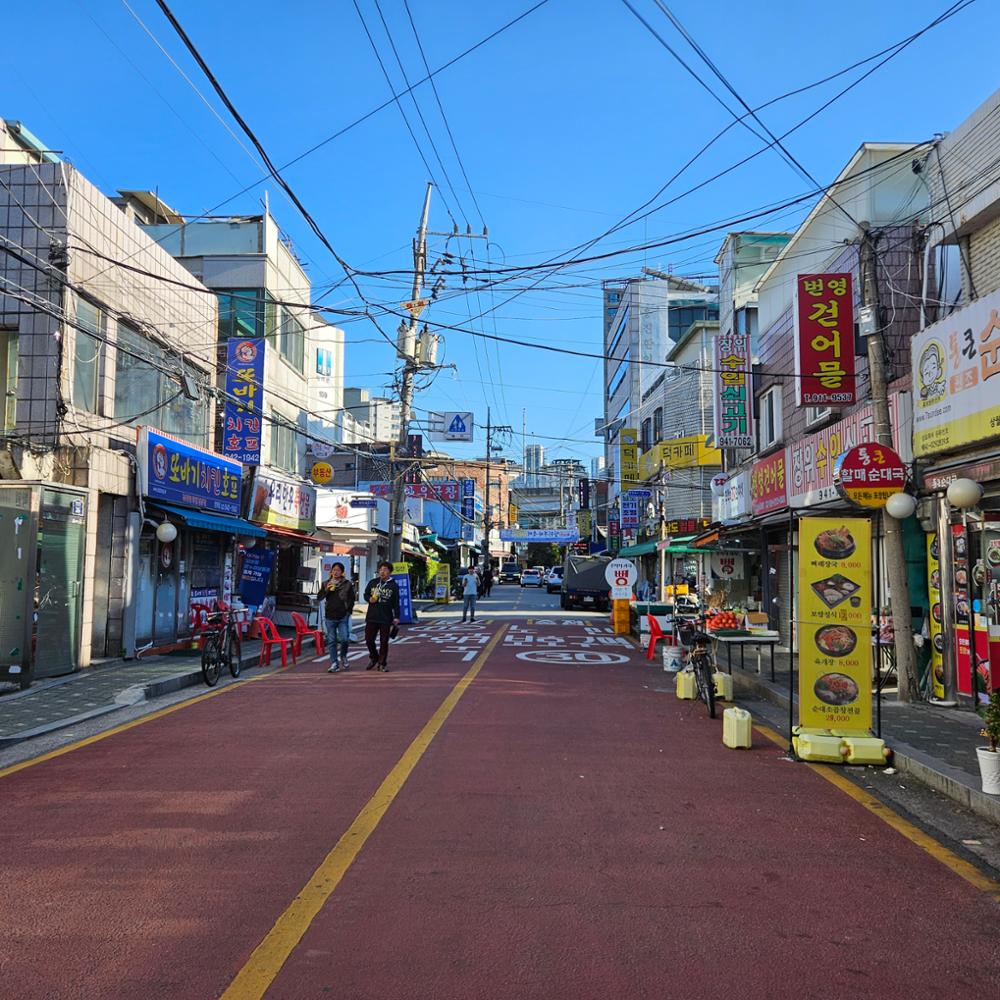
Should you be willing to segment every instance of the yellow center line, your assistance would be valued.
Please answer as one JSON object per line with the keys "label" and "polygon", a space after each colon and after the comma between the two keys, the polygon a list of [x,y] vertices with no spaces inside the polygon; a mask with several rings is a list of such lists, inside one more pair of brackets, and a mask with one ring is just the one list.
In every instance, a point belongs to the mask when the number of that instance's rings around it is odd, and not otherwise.
{"label": "yellow center line", "polygon": [[[885,823],[970,884],[992,898],[996,902],[1000,903],[1000,884],[897,813],[890,806],[871,795],[836,770],[837,765],[828,766],[806,762],[806,766],[836,787]],[[783,748],[788,747],[788,740],[769,727],[755,723],[754,728],[770,741]]]}
{"label": "yellow center line", "polygon": [[171,714],[198,703],[240,688],[246,685],[273,677],[291,670],[297,663],[284,668],[273,668],[265,674],[232,682],[224,687],[216,689],[153,712],[131,721],[119,725],[24,761],[0,769],[0,778],[72,752],[83,747],[96,743],[115,735]]}
{"label": "yellow center line", "polygon": [[250,1000],[262,998],[313,921],[339,884],[368,839],[373,833],[428,747],[509,627],[504,624],[487,644],[467,672],[456,684],[377,789],[304,886],[254,950],[246,963],[222,995],[220,1000]]}

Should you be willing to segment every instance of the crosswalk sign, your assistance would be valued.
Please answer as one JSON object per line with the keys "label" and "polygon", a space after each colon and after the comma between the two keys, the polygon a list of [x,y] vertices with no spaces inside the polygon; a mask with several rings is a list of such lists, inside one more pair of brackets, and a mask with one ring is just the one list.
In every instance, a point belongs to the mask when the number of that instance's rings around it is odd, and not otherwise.
{"label": "crosswalk sign", "polygon": [[445,440],[472,442],[473,438],[473,414],[469,412],[444,412],[442,416],[443,436]]}

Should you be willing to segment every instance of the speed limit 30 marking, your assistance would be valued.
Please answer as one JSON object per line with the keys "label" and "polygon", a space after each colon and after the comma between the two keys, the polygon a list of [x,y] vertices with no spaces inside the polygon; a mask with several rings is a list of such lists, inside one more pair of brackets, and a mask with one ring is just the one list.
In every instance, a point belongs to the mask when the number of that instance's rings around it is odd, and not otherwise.
{"label": "speed limit 30 marking", "polygon": [[621,654],[594,650],[572,650],[536,649],[517,653],[516,657],[521,660],[531,662],[561,665],[568,664],[601,665],[619,664],[628,662],[629,657]]}

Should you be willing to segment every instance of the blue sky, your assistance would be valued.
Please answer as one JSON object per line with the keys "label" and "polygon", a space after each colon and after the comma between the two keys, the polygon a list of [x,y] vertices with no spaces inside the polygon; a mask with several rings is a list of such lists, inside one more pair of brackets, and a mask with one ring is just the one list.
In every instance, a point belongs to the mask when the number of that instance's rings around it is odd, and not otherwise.
{"label": "blue sky", "polygon": [[[708,139],[732,119],[617,0],[552,0],[437,78],[440,98],[489,233],[491,265],[536,263],[597,236],[645,200]],[[149,188],[186,215],[209,210],[262,176],[262,171],[206,107],[121,0],[54,0],[42,10],[22,3],[4,11],[5,69],[0,115],[23,121],[105,190]],[[390,97],[389,90],[351,0],[336,3],[173,0],[171,7],[277,164],[282,165]],[[1000,4],[980,0],[925,35],[785,141],[787,146],[820,182],[830,181],[862,141],[916,141],[955,127],[997,87],[994,47],[1000,28]],[[675,1],[670,8],[752,107],[823,77],[914,33],[947,9],[947,0],[830,4]],[[287,178],[340,254],[357,269],[406,269],[428,173],[397,108],[392,105],[288,169]],[[518,429],[507,454],[519,456],[521,420],[554,457],[598,455],[592,419],[602,413],[600,362],[478,340],[465,333],[447,331],[444,358],[459,369],[442,371],[417,399],[417,409],[470,409]],[[522,340],[601,352],[600,279],[638,273],[644,264],[686,274],[710,274],[722,232],[671,246],[563,269],[481,319],[472,319],[530,284],[535,276],[471,295],[455,277],[425,318]],[[810,186],[771,150],[713,184],[598,243],[590,253],[621,250],[723,220],[804,193]],[[496,0],[488,4],[443,0],[408,0],[429,64],[436,68],[531,6],[532,0]],[[446,170],[441,170],[409,99],[402,102],[437,182],[430,223],[438,231],[482,227],[428,83],[414,91]],[[319,294],[344,275],[271,180],[227,203],[225,211],[256,213],[266,189],[275,217],[294,242]],[[346,323],[348,383],[383,391],[393,362],[390,349],[366,320]],[[736,126],[667,191],[676,194],[763,146],[760,140]],[[152,0],[127,0],[131,9],[215,107],[220,104]],[[761,116],[777,134],[795,125],[868,67],[769,107]],[[411,82],[425,74],[403,0],[378,0]],[[629,1],[718,93],[724,93],[651,0]],[[404,86],[374,0],[357,0],[398,92]],[[407,278],[362,278],[366,298],[395,307],[408,297]],[[473,266],[485,266],[485,243],[458,239],[446,248]],[[762,229],[793,228],[807,207],[759,221]],[[323,303],[356,308],[349,286],[339,285]],[[445,250],[445,239],[435,238],[430,254]],[[482,454],[482,443],[452,451]]]}

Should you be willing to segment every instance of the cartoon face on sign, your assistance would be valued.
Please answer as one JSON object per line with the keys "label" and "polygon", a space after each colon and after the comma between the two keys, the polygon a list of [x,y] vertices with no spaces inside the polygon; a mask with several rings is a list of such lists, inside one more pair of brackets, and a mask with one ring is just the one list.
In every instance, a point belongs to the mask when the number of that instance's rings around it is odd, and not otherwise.
{"label": "cartoon face on sign", "polygon": [[167,474],[167,454],[166,449],[162,444],[158,444],[153,448],[152,461],[153,473],[158,480],[162,480],[166,478]]}
{"label": "cartoon face on sign", "polygon": [[237,360],[244,364],[251,364],[256,359],[257,353],[256,345],[249,341],[243,341],[237,345],[235,352]]}
{"label": "cartoon face on sign", "polygon": [[920,397],[923,405],[930,405],[943,399],[946,391],[944,373],[944,354],[943,349],[937,341],[931,341],[920,355],[919,363]]}

